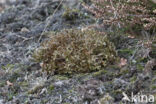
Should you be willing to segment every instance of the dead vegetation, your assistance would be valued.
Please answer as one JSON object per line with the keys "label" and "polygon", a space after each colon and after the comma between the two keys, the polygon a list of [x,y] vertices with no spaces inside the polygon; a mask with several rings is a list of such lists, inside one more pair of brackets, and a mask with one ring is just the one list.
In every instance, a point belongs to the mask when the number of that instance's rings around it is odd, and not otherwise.
{"label": "dead vegetation", "polygon": [[93,13],[97,18],[102,19],[103,24],[105,25],[116,26],[119,28],[124,28],[125,30],[134,34],[134,33],[139,32],[145,30],[151,33],[152,33],[155,31],[156,23],[156,17],[155,19],[156,13],[156,4],[149,0],[148,1],[146,0],[90,0],[92,1],[92,5],[88,5],[84,4],[84,8],[85,7]]}

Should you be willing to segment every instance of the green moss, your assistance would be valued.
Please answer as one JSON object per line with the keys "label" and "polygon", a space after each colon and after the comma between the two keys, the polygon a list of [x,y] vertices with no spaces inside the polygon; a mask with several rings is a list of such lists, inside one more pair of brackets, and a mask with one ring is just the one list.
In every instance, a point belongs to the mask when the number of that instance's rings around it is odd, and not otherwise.
{"label": "green moss", "polygon": [[137,63],[141,63],[141,62],[145,63],[150,59],[146,58],[138,58],[137,61]]}
{"label": "green moss", "polygon": [[112,91],[112,93],[114,96],[119,95],[123,94],[121,93],[123,92],[119,89],[120,90],[116,90]]}
{"label": "green moss", "polygon": [[74,90],[75,89],[72,89],[68,90],[68,92],[72,93]]}
{"label": "green moss", "polygon": [[118,57],[116,53],[115,46],[109,40],[105,34],[92,30],[83,30],[85,31],[79,30],[74,29],[76,30],[70,29],[72,30],[64,30],[55,34],[51,34],[50,40],[46,42],[34,53],[34,57],[38,62],[42,62],[43,64],[42,68],[43,70],[49,72],[47,73],[62,74],[71,75],[75,73],[86,73],[93,72],[101,70],[107,66],[113,64],[117,61]]}
{"label": "green moss", "polygon": [[154,95],[154,98],[156,98],[156,93],[152,94]]}
{"label": "green moss", "polygon": [[15,72],[9,77],[9,81],[13,82],[17,80],[18,77],[20,77],[20,73]]}
{"label": "green moss", "polygon": [[22,81],[24,82],[20,82],[19,85],[23,87],[28,87],[29,83],[26,81]]}
{"label": "green moss", "polygon": [[13,98],[13,94],[9,93],[11,94],[8,94],[8,101],[12,100]]}
{"label": "green moss", "polygon": [[155,41],[152,42],[151,50],[150,55],[150,57],[155,58],[156,58],[156,38]]}
{"label": "green moss", "polygon": [[153,78],[152,81],[152,83],[156,83],[156,78]]}
{"label": "green moss", "polygon": [[127,49],[122,49],[118,51],[120,54],[124,54],[128,55],[128,56],[133,54],[133,50],[131,49],[125,48]]}
{"label": "green moss", "polygon": [[121,69],[119,73],[121,75],[123,75],[129,73],[129,69]]}
{"label": "green moss", "polygon": [[156,0],[149,0],[148,5],[149,3],[148,8],[149,10],[153,10],[152,11],[156,9],[156,2],[153,2]]}
{"label": "green moss", "polygon": [[132,76],[134,77],[130,78],[130,80],[132,83],[136,81],[137,77],[136,76]]}
{"label": "green moss", "polygon": [[67,20],[74,20],[79,17],[80,13],[81,12],[77,9],[71,9],[67,7],[66,9],[65,7],[65,10],[62,16],[64,18]]}
{"label": "green moss", "polygon": [[66,76],[60,75],[56,75],[53,77],[57,80],[67,80],[69,78]]}
{"label": "green moss", "polygon": [[5,81],[1,81],[0,83],[0,87],[4,87],[6,84],[6,82]]}
{"label": "green moss", "polygon": [[48,89],[51,91],[53,91],[55,87],[53,86],[55,85],[51,84]]}
{"label": "green moss", "polygon": [[155,90],[156,90],[156,85],[152,85],[152,89]]}
{"label": "green moss", "polygon": [[144,70],[144,66],[140,65],[142,64],[137,64],[137,69],[141,71],[143,71]]}
{"label": "green moss", "polygon": [[102,69],[104,70],[102,70],[95,72],[92,74],[94,77],[99,76],[103,74],[105,74],[109,71]]}
{"label": "green moss", "polygon": [[2,66],[3,71],[4,70],[12,70],[14,68],[14,64],[6,64],[8,65]]}

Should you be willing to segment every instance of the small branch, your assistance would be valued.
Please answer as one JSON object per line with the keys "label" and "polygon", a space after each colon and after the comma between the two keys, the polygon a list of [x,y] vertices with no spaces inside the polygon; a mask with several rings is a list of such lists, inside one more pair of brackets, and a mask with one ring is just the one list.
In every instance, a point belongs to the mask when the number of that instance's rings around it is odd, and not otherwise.
{"label": "small branch", "polygon": [[23,42],[29,40],[34,38],[32,37],[28,38],[15,34],[15,36],[23,39]]}
{"label": "small branch", "polygon": [[50,20],[54,17],[54,15],[57,11],[59,7],[60,7],[64,0],[61,0],[59,4],[53,13],[52,16],[51,15],[48,19],[48,21],[45,27],[40,36],[38,40],[38,44],[40,42],[43,36],[45,31],[46,31],[46,29],[49,25],[50,24]]}

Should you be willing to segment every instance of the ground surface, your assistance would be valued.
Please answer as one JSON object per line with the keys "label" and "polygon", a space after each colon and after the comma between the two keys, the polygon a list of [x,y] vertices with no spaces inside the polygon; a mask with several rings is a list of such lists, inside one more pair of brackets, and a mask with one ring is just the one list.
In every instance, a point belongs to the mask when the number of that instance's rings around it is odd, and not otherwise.
{"label": "ground surface", "polygon": [[[123,91],[130,95],[132,91],[136,94],[139,92],[156,95],[156,80],[155,59],[156,54],[149,56],[152,58],[142,58],[142,56],[146,56],[149,50],[143,45],[141,43],[140,39],[136,38],[135,39],[128,36],[123,36],[119,35],[114,30],[113,34],[117,34],[115,37],[110,37],[116,46],[119,56],[127,59],[127,65],[121,68],[116,65],[112,65],[101,71],[92,73],[84,74],[78,74],[73,76],[53,75],[46,75],[46,73],[42,72],[39,63],[33,62],[31,56],[33,52],[40,44],[40,42],[46,39],[46,34],[42,36],[41,34],[46,31],[58,31],[62,29],[71,28],[76,28],[80,29],[90,25],[96,23],[96,22],[91,13],[84,9],[80,2],[77,0],[69,0],[63,1],[60,5],[60,0],[19,0],[18,2],[14,2],[8,5],[12,5],[1,11],[0,16],[0,104],[84,104],[97,104],[101,102],[101,104],[105,104],[107,100],[111,104],[118,104],[121,100],[123,96],[122,93]],[[66,8],[77,9],[78,11],[73,17],[75,18],[69,18],[63,16],[67,9]]]}

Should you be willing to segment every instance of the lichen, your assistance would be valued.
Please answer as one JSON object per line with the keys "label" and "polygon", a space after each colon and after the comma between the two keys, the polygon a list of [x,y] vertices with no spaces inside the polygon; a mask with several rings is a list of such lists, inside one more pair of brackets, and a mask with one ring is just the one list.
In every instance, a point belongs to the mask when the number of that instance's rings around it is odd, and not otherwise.
{"label": "lichen", "polygon": [[43,64],[43,69],[47,71],[48,72],[53,72],[61,74],[69,73],[84,72],[89,72],[99,70],[103,67],[107,66],[108,64],[113,63],[116,59],[116,53],[114,45],[107,39],[106,35],[100,33],[92,30],[87,30],[83,31],[79,30],[65,30],[61,32],[56,34],[57,35],[52,34],[51,40],[43,44],[42,48],[35,52],[35,59],[41,62],[42,61],[44,65]]}
{"label": "lichen", "polygon": [[99,102],[101,103],[99,104],[111,104],[115,101],[114,100],[109,94],[107,94],[102,98],[101,98]]}
{"label": "lichen", "polygon": [[92,30],[83,30],[85,31],[75,29],[72,29],[68,30],[64,30],[55,34],[51,34],[50,40],[45,42],[37,51],[35,51],[34,57],[38,62],[42,62],[42,69],[48,72],[52,72],[55,74],[64,74],[81,73],[85,73],[97,71],[102,69],[108,65],[110,65],[114,63],[118,59],[117,56],[114,45],[110,42],[105,34]]}
{"label": "lichen", "polygon": [[42,84],[38,84],[40,85],[35,85],[33,88],[28,91],[28,94],[32,94],[36,93],[44,87],[44,85]]}

